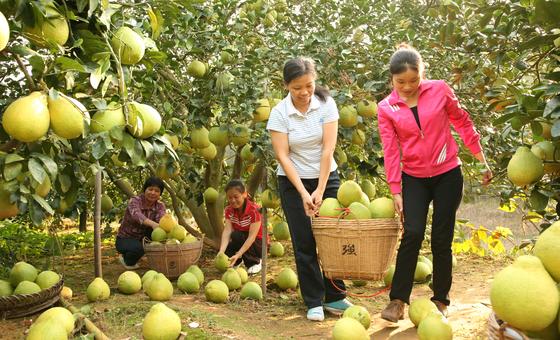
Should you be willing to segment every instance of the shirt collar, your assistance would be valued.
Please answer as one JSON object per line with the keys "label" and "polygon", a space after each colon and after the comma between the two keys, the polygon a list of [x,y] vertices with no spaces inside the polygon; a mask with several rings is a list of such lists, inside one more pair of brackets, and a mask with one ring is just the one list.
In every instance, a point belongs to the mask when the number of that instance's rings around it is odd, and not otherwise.
{"label": "shirt collar", "polygon": [[311,102],[307,111],[308,112],[302,113],[296,109],[292,101],[291,94],[288,94],[287,99],[287,112],[288,116],[296,114],[297,115],[304,116],[308,113],[312,111],[317,110],[320,106],[320,102],[318,98],[314,95],[312,96],[311,101]]}
{"label": "shirt collar", "polygon": [[142,209],[149,209],[153,210],[156,209],[159,202],[160,201],[154,202],[156,203],[152,206],[151,207],[147,205],[147,201],[146,200],[145,195],[143,192],[141,195],[140,193],[141,205]]}
{"label": "shirt collar", "polygon": [[[396,90],[393,90],[390,95],[388,99],[390,105],[393,105],[397,103],[401,100]],[[428,89],[432,87],[432,81],[422,80],[419,86],[419,94],[420,94]]]}

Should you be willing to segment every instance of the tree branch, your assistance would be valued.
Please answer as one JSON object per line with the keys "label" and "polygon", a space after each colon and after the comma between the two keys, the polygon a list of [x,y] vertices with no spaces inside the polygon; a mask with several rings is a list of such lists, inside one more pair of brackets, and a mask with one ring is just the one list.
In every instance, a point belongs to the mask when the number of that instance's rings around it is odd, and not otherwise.
{"label": "tree branch", "polygon": [[[17,54],[12,51],[10,51],[17,63],[20,69],[24,75],[28,84],[28,86],[31,92],[35,91],[37,87],[29,72],[21,59]],[[5,51],[1,53],[5,54]]]}

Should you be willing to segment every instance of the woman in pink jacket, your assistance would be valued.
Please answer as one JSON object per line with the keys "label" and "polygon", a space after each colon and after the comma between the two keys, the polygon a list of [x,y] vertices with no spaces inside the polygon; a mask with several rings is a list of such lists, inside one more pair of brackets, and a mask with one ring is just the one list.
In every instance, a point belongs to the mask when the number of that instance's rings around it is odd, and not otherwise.
{"label": "woman in pink jacket", "polygon": [[487,184],[492,176],[481,148],[479,135],[475,129],[469,115],[460,105],[452,89],[443,80],[429,80],[424,78],[424,66],[421,56],[416,50],[402,43],[391,58],[389,67],[393,91],[378,105],[378,124],[384,152],[384,167],[396,209],[404,223],[404,232],[398,252],[395,271],[390,294],[390,303],[381,313],[382,318],[392,322],[397,322],[404,317],[404,305],[409,302],[417,259],[424,237],[429,206],[433,202],[431,245],[433,257],[433,301],[444,316],[450,301],[448,295],[452,281],[452,257],[451,246],[454,234],[455,216],[462,197],[463,181],[458,154],[458,146],[451,133],[451,125],[470,151],[486,168],[482,184]]}

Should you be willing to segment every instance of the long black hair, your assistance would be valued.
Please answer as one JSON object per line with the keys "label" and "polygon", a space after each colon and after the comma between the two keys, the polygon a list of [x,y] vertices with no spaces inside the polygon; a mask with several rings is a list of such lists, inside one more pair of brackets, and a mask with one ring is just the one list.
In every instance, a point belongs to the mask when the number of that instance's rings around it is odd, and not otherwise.
{"label": "long black hair", "polygon": [[423,77],[424,65],[421,56],[418,51],[409,45],[405,43],[401,43],[391,57],[389,63],[389,70],[392,76],[398,74],[405,72],[409,69],[411,69],[417,72]]}
{"label": "long black hair", "polygon": [[[298,57],[289,60],[285,63],[283,71],[283,79],[285,84],[287,85],[293,80],[305,75],[310,74],[316,78],[317,76],[315,65],[315,63],[312,59],[305,57]],[[324,103],[330,95],[329,90],[319,85],[315,85],[315,89],[314,94]]]}

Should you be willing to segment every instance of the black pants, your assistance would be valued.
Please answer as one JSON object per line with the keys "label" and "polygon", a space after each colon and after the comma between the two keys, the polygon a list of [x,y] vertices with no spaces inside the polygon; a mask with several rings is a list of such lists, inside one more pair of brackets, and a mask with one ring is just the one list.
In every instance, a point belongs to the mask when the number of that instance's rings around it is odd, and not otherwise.
{"label": "black pants", "polygon": [[[283,210],[287,220],[291,236],[301,293],[306,306],[310,308],[321,306],[324,302],[331,302],[344,299],[346,295],[333,286],[330,280],[324,276],[318,262],[315,240],[312,231],[310,218],[305,213],[301,197],[297,190],[286,176],[278,176],[279,191]],[[336,171],[330,173],[323,197],[323,199],[330,197],[336,198],[337,191],[340,184],[340,180]],[[317,187],[318,183],[318,179],[301,179],[306,190],[311,194]],[[333,280],[337,287],[341,290],[345,290],[345,286],[343,280]]]}
{"label": "black pants", "polygon": [[[237,261],[235,265],[240,264],[242,260],[247,268],[248,268],[260,262],[262,255],[262,239],[256,238],[251,246],[242,256],[242,258]],[[233,230],[230,237],[230,240],[226,249],[225,254],[230,257],[234,255],[243,245],[247,238],[249,233],[247,232],[237,230]]]}
{"label": "black pants", "polygon": [[431,242],[431,248],[433,256],[433,287],[434,295],[431,300],[436,300],[448,305],[450,303],[448,295],[452,282],[452,252],[451,247],[453,238],[456,213],[462,199],[463,179],[460,167],[457,167],[447,172],[431,178],[418,178],[403,173],[402,180],[402,188],[404,219],[404,232],[398,252],[395,272],[389,299],[399,299],[408,303],[413,285],[414,274],[419,253],[424,237],[430,201],[433,202],[433,208]]}
{"label": "black pants", "polygon": [[144,251],[142,241],[137,239],[117,237],[115,246],[118,252],[122,254],[124,261],[126,265],[131,266],[135,265],[144,254]]}

